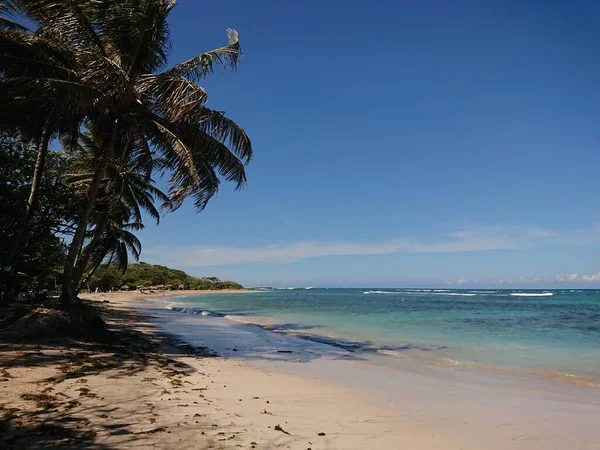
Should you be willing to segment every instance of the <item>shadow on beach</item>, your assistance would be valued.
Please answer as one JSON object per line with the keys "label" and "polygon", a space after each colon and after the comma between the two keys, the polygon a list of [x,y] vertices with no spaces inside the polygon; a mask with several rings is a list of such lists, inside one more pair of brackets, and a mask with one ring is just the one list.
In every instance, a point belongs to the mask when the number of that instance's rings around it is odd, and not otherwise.
{"label": "shadow on beach", "polygon": [[[162,332],[148,321],[148,316],[141,311],[111,308],[101,303],[85,302],[94,305],[108,326],[106,336],[99,341],[41,336],[25,339],[0,332],[0,381],[10,393],[20,381],[18,402],[0,401],[0,447],[10,449],[70,448],[83,449],[87,448],[102,449],[116,447],[103,445],[96,436],[110,437],[111,443],[117,442],[116,448],[133,448],[144,442],[139,433],[134,433],[127,415],[119,414],[118,410],[125,411],[134,407],[132,400],[84,407],[78,399],[89,398],[104,399],[86,387],[87,379],[97,375],[112,379],[131,376],[144,371],[150,365],[155,366],[161,374],[175,384],[180,382],[178,376],[194,373],[194,368],[172,358],[184,355],[208,357],[215,355],[204,348],[194,347]],[[79,383],[75,393],[65,394],[65,381]],[[160,426],[143,433],[148,434],[166,432]],[[34,379],[35,370],[42,374],[47,373],[51,376]],[[24,373],[31,385],[23,387],[21,378]],[[101,419],[110,417],[110,422]]]}

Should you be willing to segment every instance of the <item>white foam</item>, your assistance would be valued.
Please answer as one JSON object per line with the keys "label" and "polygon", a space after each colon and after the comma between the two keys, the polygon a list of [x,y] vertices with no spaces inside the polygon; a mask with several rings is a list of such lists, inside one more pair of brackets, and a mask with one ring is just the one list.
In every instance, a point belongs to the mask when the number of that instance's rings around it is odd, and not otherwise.
{"label": "white foam", "polygon": [[468,296],[470,297],[478,295],[475,293],[464,293],[446,292],[436,292],[436,295],[456,296]]}
{"label": "white foam", "polygon": [[237,322],[247,324],[256,324],[252,321],[247,319],[246,317],[237,315],[224,315],[226,316],[222,316],[226,319]]}
{"label": "white foam", "polygon": [[393,294],[397,295],[402,294],[402,292],[394,291],[386,291],[377,290],[373,291],[366,291],[362,293],[365,294],[390,294],[394,295]]}
{"label": "white foam", "polygon": [[530,293],[516,292],[518,293],[513,293],[509,294],[512,296],[523,297],[540,297],[553,296],[554,294],[550,292],[536,293]]}

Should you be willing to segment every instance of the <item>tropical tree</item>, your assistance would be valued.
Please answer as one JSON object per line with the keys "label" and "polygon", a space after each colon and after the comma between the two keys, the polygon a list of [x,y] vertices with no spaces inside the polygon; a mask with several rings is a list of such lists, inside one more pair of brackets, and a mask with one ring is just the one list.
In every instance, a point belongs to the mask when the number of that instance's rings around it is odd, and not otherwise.
{"label": "tropical tree", "polygon": [[[97,234],[90,245],[90,249],[86,276],[81,282],[85,285],[104,261],[108,265],[115,264],[122,273],[125,273],[129,263],[129,255],[133,256],[134,260],[138,262],[141,252],[141,242],[130,230],[137,231],[143,228],[142,224],[138,222],[126,223],[124,224],[119,221],[114,221],[105,226],[102,233]],[[77,275],[81,278],[84,271]]]}
{"label": "tropical tree", "polygon": [[[66,304],[72,303],[77,292],[75,270],[104,178],[110,161],[121,156],[129,148],[142,149],[151,156],[156,168],[168,177],[168,193],[172,207],[177,207],[190,196],[197,210],[202,210],[219,188],[219,176],[242,187],[246,180],[244,166],[252,157],[252,146],[244,130],[222,113],[206,107],[207,92],[195,82],[212,73],[215,64],[234,70],[240,55],[238,33],[228,29],[229,41],[227,45],[199,55],[165,70],[170,44],[168,17],[175,5],[173,0],[14,0],[13,4],[38,25],[34,35],[21,31],[2,31],[0,38],[0,74],[4,94],[0,95],[0,112],[4,117],[6,109],[1,106],[12,102],[15,118],[36,117],[53,117],[51,124],[45,123],[42,129],[74,135],[83,119],[91,123],[99,141],[85,203],[72,239],[64,266],[62,298]],[[25,53],[27,63],[19,62]],[[61,96],[66,100],[62,103],[56,101]]]}
{"label": "tropical tree", "polygon": [[37,149],[37,156],[25,209],[22,210],[6,263],[0,275],[0,290],[3,285],[11,268],[18,259],[24,243],[23,239],[37,204],[42,179],[48,152],[48,146],[53,134],[60,132],[69,132],[76,134],[80,122],[85,113],[85,107],[95,97],[96,91],[83,83],[72,68],[74,61],[73,50],[68,43],[68,37],[42,29],[32,32],[9,17],[9,15],[24,11],[25,5],[32,2],[16,0],[0,0],[0,120],[5,130],[18,130],[23,140],[35,142]]}
{"label": "tropical tree", "polygon": [[[161,215],[154,202],[160,201],[163,210],[170,211],[170,198],[155,186],[152,176],[152,169],[154,161],[144,149],[131,146],[123,149],[121,157],[108,163],[105,177],[102,182],[94,211],[91,217],[86,244],[81,250],[75,266],[74,283],[78,291],[84,273],[88,270],[87,279],[107,257],[110,262],[116,261],[123,272],[128,264],[128,251],[137,260],[141,251],[141,244],[131,231],[143,229],[143,211],[159,223]],[[95,158],[103,150],[99,146],[100,140],[90,132],[80,133],[79,141],[73,153],[71,172],[64,177],[72,186],[76,186],[82,191],[86,191],[93,177]]]}
{"label": "tropical tree", "polygon": [[[4,280],[14,282],[17,277],[21,284],[25,283],[32,287],[47,288],[60,278],[58,267],[62,267],[67,252],[60,236],[68,233],[71,226],[76,219],[80,203],[80,199],[74,189],[63,181],[62,174],[70,162],[63,152],[49,152],[45,171],[40,183],[37,207],[31,216],[25,233],[19,229],[19,223],[26,207],[32,181],[32,175],[37,157],[37,148],[17,135],[1,134],[0,139],[0,224],[0,266],[11,264],[11,270],[5,272]],[[14,241],[19,234],[23,237],[21,250],[17,259],[13,259],[11,254],[14,248]],[[15,283],[8,283],[5,287],[9,287]]]}

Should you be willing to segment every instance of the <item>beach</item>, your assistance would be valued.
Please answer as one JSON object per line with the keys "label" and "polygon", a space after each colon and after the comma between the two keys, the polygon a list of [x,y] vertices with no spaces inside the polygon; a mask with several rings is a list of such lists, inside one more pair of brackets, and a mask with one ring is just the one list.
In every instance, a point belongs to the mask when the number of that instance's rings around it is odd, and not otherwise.
{"label": "beach", "polygon": [[[275,357],[232,350],[226,357],[212,355],[222,336],[238,336],[240,344],[257,328],[221,318],[194,316],[169,311],[185,321],[196,320],[194,349],[186,344],[165,326],[165,318],[151,312],[163,310],[171,292],[156,298],[135,293],[90,294],[91,301],[101,307],[111,329],[124,333],[125,344],[117,352],[89,344],[67,348],[56,344],[36,346],[2,345],[2,409],[8,431],[3,438],[18,448],[35,448],[29,443],[97,448],[189,448],[394,449],[507,449],[596,449],[599,442],[600,397],[597,389],[535,378],[454,370],[424,370],[411,364],[390,364],[387,358],[372,359],[352,358],[331,348],[331,357],[310,358],[310,354],[280,347]],[[50,441],[53,432],[58,433],[55,441]]]}
{"label": "beach", "polygon": [[0,0],[0,347],[0,449],[78,449],[507,450],[600,450],[600,218],[594,207],[600,187],[598,57],[600,2],[487,2],[411,5],[395,2],[228,2],[157,0]]}

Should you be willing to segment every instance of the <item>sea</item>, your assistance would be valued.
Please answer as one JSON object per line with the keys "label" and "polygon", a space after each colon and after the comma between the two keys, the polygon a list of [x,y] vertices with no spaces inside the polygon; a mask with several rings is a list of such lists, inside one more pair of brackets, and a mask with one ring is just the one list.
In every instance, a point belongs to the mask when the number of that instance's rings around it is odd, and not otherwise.
{"label": "sea", "polygon": [[[263,335],[291,336],[296,340],[328,347],[350,355],[376,354],[391,358],[402,358],[417,364],[531,374],[600,387],[600,290],[569,289],[565,290],[449,289],[383,289],[288,288],[264,290],[253,293],[224,293],[174,298],[168,308],[174,313],[202,316],[204,322],[212,318],[259,329]],[[240,348],[253,345],[248,341],[237,344]]]}

